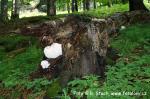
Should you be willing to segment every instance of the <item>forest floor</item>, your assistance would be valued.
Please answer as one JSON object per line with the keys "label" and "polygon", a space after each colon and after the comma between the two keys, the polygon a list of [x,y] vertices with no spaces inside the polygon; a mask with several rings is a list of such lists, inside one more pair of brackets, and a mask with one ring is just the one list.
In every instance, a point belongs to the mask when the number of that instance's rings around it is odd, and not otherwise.
{"label": "forest floor", "polygon": [[[17,97],[24,97],[27,99],[40,99],[46,94],[51,97],[56,96],[60,96],[56,93],[61,90],[64,96],[69,97],[64,93],[68,93],[68,88],[74,91],[78,89],[85,92],[84,87],[89,88],[89,91],[93,91],[97,90],[104,91],[108,91],[109,93],[116,92],[122,92],[122,93],[122,95],[118,95],[116,96],[112,95],[108,95],[107,98],[114,99],[118,98],[121,99],[149,99],[150,93],[150,85],[149,87],[150,79],[150,40],[150,28],[149,30],[150,23],[142,23],[140,24],[135,24],[127,27],[119,32],[119,33],[116,37],[112,37],[110,45],[113,49],[108,56],[107,61],[108,67],[107,65],[106,77],[107,75],[105,82],[101,84],[98,83],[98,86],[95,86],[95,82],[97,81],[97,76],[90,76],[83,80],[76,79],[69,84],[78,84],[78,86],[74,87],[69,86],[62,91],[59,86],[55,81],[57,80],[49,81],[45,78],[41,78],[32,80],[29,78],[30,73],[35,72],[40,62],[41,58],[42,60],[43,53],[37,38],[29,36],[24,36],[16,34],[10,33],[12,34],[1,35],[0,38],[0,99],[6,98],[11,99],[17,99]],[[140,95],[126,95],[123,92],[135,92],[140,93]],[[98,99],[100,96],[90,95],[88,99]],[[101,96],[101,99],[106,99],[106,96]],[[116,57],[114,57],[117,56],[117,60]],[[70,98],[65,98],[68,99]]]}

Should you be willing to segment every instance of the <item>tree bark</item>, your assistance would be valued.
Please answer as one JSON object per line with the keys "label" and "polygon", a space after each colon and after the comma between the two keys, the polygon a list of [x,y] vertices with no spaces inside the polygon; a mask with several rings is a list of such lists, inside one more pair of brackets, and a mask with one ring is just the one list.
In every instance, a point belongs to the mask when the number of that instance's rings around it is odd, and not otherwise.
{"label": "tree bark", "polygon": [[56,0],[47,0],[47,15],[50,16],[55,16],[56,14],[56,3],[55,5]]}
{"label": "tree bark", "polygon": [[87,12],[89,9],[90,11],[90,0],[86,0],[85,3]]}
{"label": "tree bark", "polygon": [[[105,76],[105,65],[106,65],[105,61],[108,43],[108,37],[107,30],[103,29],[100,32],[99,29],[101,25],[101,24],[105,24],[105,22],[100,23],[97,21],[92,21],[89,19],[84,19],[89,22],[88,23],[84,22],[82,18],[83,17],[75,16],[68,16],[65,21],[57,30],[56,34],[54,34],[47,36],[48,38],[46,39],[46,36],[42,37],[43,39],[42,38],[41,42],[47,42],[48,39],[49,43],[50,44],[43,43],[45,47],[46,46],[55,42],[62,44],[64,53],[63,52],[63,56],[61,60],[63,60],[61,65],[55,66],[59,68],[60,73],[58,73],[58,76],[62,75],[61,76],[61,82],[62,84],[66,84],[71,77],[80,77],[91,74],[95,74],[100,75],[103,79]],[[50,59],[45,59],[48,60]],[[52,61],[54,60],[49,60]]]}
{"label": "tree bark", "polygon": [[90,0],[83,0],[83,10],[88,10],[86,11],[90,10]]}
{"label": "tree bark", "polygon": [[78,0],[75,0],[75,11],[79,12],[78,11]]}
{"label": "tree bark", "polygon": [[15,20],[13,19],[19,19],[19,0],[13,0],[12,10],[11,15],[11,19]]}
{"label": "tree bark", "polygon": [[72,0],[72,12],[78,12],[78,1],[76,0]]}
{"label": "tree bark", "polygon": [[2,22],[6,22],[8,19],[8,12],[7,14],[8,10],[8,0],[1,0],[1,15],[0,19]]}
{"label": "tree bark", "polygon": [[148,10],[145,6],[143,2],[143,0],[129,0],[129,9],[130,11],[139,10],[143,10],[148,11]]}
{"label": "tree bark", "polygon": [[112,5],[112,1],[110,0],[108,0],[107,5],[108,3],[108,7],[111,7]]}
{"label": "tree bark", "polygon": [[94,0],[93,3],[94,8],[95,10],[97,6],[96,2],[97,4],[96,0]]}
{"label": "tree bark", "polygon": [[70,13],[70,1],[68,0],[67,3],[67,9],[69,15]]}
{"label": "tree bark", "polygon": [[82,4],[83,2],[83,9],[85,12],[86,8],[86,4],[85,0],[83,0]]}

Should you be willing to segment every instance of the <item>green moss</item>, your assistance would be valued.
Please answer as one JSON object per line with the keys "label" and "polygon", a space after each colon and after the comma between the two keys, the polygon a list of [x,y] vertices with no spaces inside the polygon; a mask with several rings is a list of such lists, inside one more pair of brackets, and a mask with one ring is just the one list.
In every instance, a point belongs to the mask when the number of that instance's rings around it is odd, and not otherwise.
{"label": "green moss", "polygon": [[143,42],[148,43],[150,36],[150,31],[149,26],[150,24],[148,23],[144,23],[146,24],[137,24],[132,26],[128,26],[127,29],[120,31],[120,33],[119,37],[116,38],[111,40],[112,44],[111,42],[112,47],[117,48],[120,52],[120,54],[127,55],[128,55],[137,47],[144,44],[143,43]]}
{"label": "green moss", "polygon": [[48,87],[48,88],[46,92],[46,95],[49,97],[54,97],[58,95],[58,92],[62,91],[61,90],[61,86],[58,80],[56,80],[49,86]]}
{"label": "green moss", "polygon": [[87,16],[88,16],[100,18],[104,18],[110,16],[115,13],[117,12],[121,12],[128,11],[129,7],[128,9],[128,4],[123,5],[121,4],[117,4],[115,5],[114,5],[111,7],[110,8],[106,6],[98,8],[94,10],[87,11],[80,13]]}
{"label": "green moss", "polygon": [[[148,49],[150,48],[150,44],[149,40],[150,36],[150,30],[149,28],[150,24],[148,23],[144,23],[142,24],[136,24],[128,27],[124,30],[120,31],[120,35],[116,38],[112,38],[111,43],[112,47],[118,49],[121,57],[120,58],[117,62],[116,64],[109,66],[108,65],[108,70],[106,74],[107,76],[106,81],[103,86],[102,89],[105,90],[112,92],[121,92],[125,91],[130,92],[147,92],[147,95],[141,97],[144,99],[148,99],[150,94],[149,80],[150,76],[150,68],[149,70],[150,64],[150,57]],[[118,98],[123,99],[127,98],[130,99],[134,99],[141,98],[138,96],[132,96],[134,97],[128,96],[118,96]],[[111,95],[109,98],[113,98]],[[136,49],[136,54],[135,52]]]}
{"label": "green moss", "polygon": [[[37,46],[38,44],[36,38],[25,36],[18,35],[14,34],[8,34],[10,35],[5,35],[0,37],[0,43],[1,47],[0,56],[2,56],[0,64],[1,68],[0,69],[0,79],[2,80],[7,79],[7,77],[12,74],[11,70],[12,71],[18,70],[18,69],[26,75],[35,70],[36,70],[38,64],[41,58],[42,54],[41,48]],[[12,57],[7,55],[8,51],[14,51],[21,48],[25,48],[26,50],[20,53],[16,54],[16,56]]]}
{"label": "green moss", "polygon": [[4,35],[0,37],[0,45],[4,47],[6,52],[8,52],[16,49],[20,47],[20,48],[24,47],[29,46],[30,41],[32,43],[33,43],[37,40],[36,39],[32,37],[27,36],[23,36],[15,34],[10,34],[8,35]]}

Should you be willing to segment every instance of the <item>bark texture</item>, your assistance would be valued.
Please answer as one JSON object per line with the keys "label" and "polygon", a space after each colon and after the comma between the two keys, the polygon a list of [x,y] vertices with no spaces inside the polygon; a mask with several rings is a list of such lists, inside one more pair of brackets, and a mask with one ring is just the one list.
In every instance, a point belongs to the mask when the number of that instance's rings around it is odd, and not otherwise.
{"label": "bark texture", "polygon": [[50,16],[55,16],[56,14],[56,3],[55,5],[56,0],[47,0],[47,15]]}
{"label": "bark texture", "polygon": [[11,15],[11,19],[19,19],[19,6],[20,0],[13,0],[13,3]]}
{"label": "bark texture", "polygon": [[93,6],[95,10],[97,7],[97,1],[95,0],[93,0]]}
{"label": "bark texture", "polygon": [[8,9],[8,0],[1,0],[1,8],[0,21],[4,22],[8,20],[8,13],[7,15]]}
{"label": "bark texture", "polygon": [[72,0],[72,12],[78,12],[78,1],[76,0]]}
{"label": "bark texture", "polygon": [[[90,10],[90,0],[83,0],[82,4],[83,2],[83,10]],[[94,1],[95,4],[94,7],[96,6],[96,2]]]}
{"label": "bark texture", "polygon": [[90,0],[85,0],[85,2],[86,10],[90,10]]}

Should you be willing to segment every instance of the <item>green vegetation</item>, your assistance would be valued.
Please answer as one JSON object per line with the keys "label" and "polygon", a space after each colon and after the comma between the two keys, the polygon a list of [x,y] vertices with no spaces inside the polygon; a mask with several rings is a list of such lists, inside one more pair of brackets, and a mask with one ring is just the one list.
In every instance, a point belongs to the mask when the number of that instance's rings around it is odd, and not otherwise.
{"label": "green vegetation", "polygon": [[[1,87],[0,92],[1,90],[1,93],[3,88],[15,90],[15,93],[17,93],[16,91],[22,90],[22,88],[31,89],[32,87],[33,92],[37,92],[41,90],[39,89],[43,88],[42,86],[49,84],[49,81],[43,78],[41,79],[36,79],[32,81],[29,81],[29,74],[37,69],[37,67],[41,58],[42,54],[41,48],[38,46],[37,39],[33,37],[28,37],[14,34],[10,34],[8,35],[4,35],[0,37],[0,68],[0,80],[2,81],[3,87],[1,84]],[[18,89],[17,87],[18,85]],[[20,94],[19,92],[18,94]],[[14,95],[13,93],[12,95]],[[13,99],[15,99],[14,97]]]}
{"label": "green vegetation", "polygon": [[[24,11],[24,15],[27,15],[17,20],[12,20],[7,22],[7,24],[1,24],[0,22],[0,33],[4,33],[6,32],[7,34],[8,30],[9,27],[9,31],[14,30],[14,29],[22,27],[27,24],[36,24],[44,22],[50,20],[56,20],[62,18],[63,18],[68,15],[66,11],[66,13],[62,12],[59,12],[64,14],[59,14],[55,16],[47,17],[49,16],[39,15],[40,12],[36,12],[38,13],[34,15],[33,16],[31,11],[30,13],[30,17],[28,16],[29,14],[25,12]],[[99,18],[105,18],[112,15],[113,14],[117,12],[121,12],[128,11],[129,7],[128,9],[128,4],[115,4],[111,7],[103,6],[102,7],[98,7],[98,8],[94,10],[94,9],[89,10],[91,11],[82,11],[71,13],[72,14],[83,15],[81,16],[96,18],[94,17]]]}
{"label": "green vegetation", "polygon": [[[98,98],[105,99],[149,99],[150,93],[150,85],[149,87],[150,79],[150,53],[149,48],[150,50],[150,42],[149,44],[150,38],[150,33],[149,26],[150,24],[138,24],[127,27],[125,30],[121,30],[119,36],[116,38],[112,38],[111,43],[112,47],[119,50],[119,53],[120,57],[114,65],[109,65],[107,66],[106,79],[103,84],[97,82],[98,77],[96,76],[88,76],[82,79],[75,79],[75,80],[68,83],[68,87],[64,90],[64,94],[66,97],[66,99],[72,99],[69,97],[73,95],[76,97],[84,97],[84,93],[86,95],[88,99],[100,99]],[[124,95],[128,93],[125,92],[133,92],[143,94],[141,95]],[[120,95],[113,95],[113,93],[122,94]],[[66,96],[69,95],[66,93],[68,93],[72,94],[70,96]],[[100,93],[98,95],[98,92],[102,92]],[[106,94],[104,95],[99,95],[101,94]]]}
{"label": "green vegetation", "polygon": [[103,18],[107,17],[117,12],[121,12],[128,11],[129,10],[128,5],[129,4],[116,4],[111,7],[108,7],[106,6],[98,8],[94,10],[86,11],[85,12],[81,12],[81,14],[88,15],[92,17]]}
{"label": "green vegetation", "polygon": [[[97,98],[96,94],[98,90],[99,92],[100,88],[100,83],[98,78],[100,77],[93,75],[89,75],[91,76],[86,76],[81,79],[78,79],[78,78],[68,83],[68,87],[64,89],[63,88],[64,96],[61,97],[67,99],[71,99],[71,97],[69,97],[73,95],[74,96],[78,99],[82,98],[85,94],[87,97],[87,99],[95,99]],[[68,96],[69,93],[71,95],[69,96]]]}
{"label": "green vegetation", "polygon": [[145,44],[148,44],[150,36],[149,24],[135,24],[137,25],[127,27],[127,29],[121,31],[121,33],[119,37],[115,38],[117,40],[114,40],[114,37],[111,42],[112,42],[112,47],[117,48],[120,52],[120,54],[126,55],[125,54],[129,56],[129,54],[133,54],[131,53],[136,49],[134,48],[140,47],[144,48],[144,46],[146,47],[147,45]]}
{"label": "green vegetation", "polygon": [[[72,12],[75,13],[80,13],[86,15],[88,15],[94,17],[105,17],[110,15],[114,13],[115,12],[122,12],[127,11],[129,10],[128,3],[123,4],[121,0],[113,1],[113,6],[109,7],[107,5],[109,0],[96,0],[97,4],[97,8],[95,9],[93,9],[93,8],[88,11],[84,11],[81,2],[82,4],[82,0],[80,0],[78,1],[79,11],[77,12]],[[65,9],[66,5],[66,1],[67,3],[71,3],[71,1],[69,0],[62,0],[64,1],[59,0],[55,3],[57,3],[57,12],[56,10],[58,17],[59,15],[63,16],[67,14],[68,14],[66,7]],[[41,16],[46,16],[46,12],[38,11],[19,11],[21,12],[20,14],[20,18],[26,17]],[[39,4],[37,3],[40,1],[34,0],[23,0],[25,1],[21,1],[22,5],[26,5],[27,7],[27,5],[33,7],[33,5]],[[9,16],[10,19],[12,7],[12,0],[9,0],[8,6],[9,10],[8,12]],[[147,8],[150,9],[150,3],[149,5],[148,0],[144,0],[144,3]],[[70,9],[71,11],[71,7],[70,5]],[[126,0],[125,0],[126,2],[128,1]],[[25,9],[27,8],[22,8]]]}
{"label": "green vegetation", "polygon": [[1,36],[0,42],[1,50],[1,61],[0,65],[1,65],[0,73],[3,73],[0,75],[0,79],[5,79],[10,75],[12,75],[12,72],[17,69],[19,69],[16,71],[19,71],[25,74],[26,75],[35,69],[36,69],[36,65],[40,59],[41,57],[41,50],[36,43],[38,41],[35,38],[31,37],[27,37],[19,35],[13,34],[9,34],[11,35],[7,35]]}
{"label": "green vegetation", "polygon": [[[0,23],[0,99],[17,99],[22,96],[26,99],[40,99],[46,96],[55,98],[56,97],[63,99],[70,99],[73,97],[78,99],[86,97],[89,99],[150,99],[150,85],[149,87],[150,79],[150,32],[150,23],[144,23],[131,25],[120,31],[117,37],[110,38],[110,46],[118,52],[117,56],[120,57],[115,61],[109,57],[107,58],[112,62],[108,62],[105,80],[101,80],[99,76],[95,75],[91,75],[80,78],[82,79],[77,78],[69,82],[66,88],[62,88],[59,82],[59,78],[49,80],[45,77],[41,78],[36,78],[32,79],[30,74],[36,71],[41,60],[43,56],[43,52],[40,46],[38,38],[31,36],[25,36],[17,34],[9,33],[9,31],[18,29],[27,25],[38,24],[44,21],[54,20],[56,19],[63,18],[68,15],[66,9],[66,1],[72,2],[68,1],[70,0],[60,0],[56,2],[58,3],[61,1],[60,5],[57,5],[57,10],[59,6],[64,8],[58,11],[56,16],[44,16],[47,14],[39,11],[35,12],[30,11],[20,14],[21,19],[7,21],[3,24]],[[70,13],[87,17],[98,18],[105,18],[117,12],[124,12],[129,10],[128,4],[124,4],[119,1],[112,6],[108,8],[108,0],[98,0],[99,5],[96,9],[92,8],[89,11],[85,10],[84,12],[82,6],[78,12]],[[8,6],[9,12],[9,17],[11,16],[12,0],[9,0]],[[125,92],[135,92],[143,95],[125,95],[124,91]],[[147,0],[144,0],[145,4],[150,10],[150,5]],[[20,0],[25,1],[24,4],[28,4],[30,0]],[[122,95],[110,95],[114,92]],[[81,2],[83,0],[78,0],[79,7]],[[99,4],[102,3],[102,5]]]}
{"label": "green vegetation", "polygon": [[[149,87],[150,79],[150,68],[149,70],[150,62],[150,50],[149,52],[150,46],[150,36],[149,23],[144,23],[142,24],[138,24],[130,26],[123,30],[121,30],[119,36],[115,37],[116,38],[111,38],[111,46],[119,51],[119,55],[120,57],[114,65],[110,64],[107,66],[106,79],[107,80],[98,82],[99,77],[92,75],[84,77],[81,79],[76,79],[68,83],[68,87],[60,90],[60,86],[56,80],[52,81],[48,81],[47,79],[43,78],[36,79],[32,80],[29,80],[29,74],[36,70],[42,56],[42,52],[40,48],[36,38],[27,36],[23,36],[15,34],[11,34],[2,36],[0,38],[0,79],[2,82],[1,88],[7,89],[12,89],[15,91],[11,95],[12,98],[18,97],[21,94],[17,91],[22,89],[33,90],[28,96],[33,99],[38,96],[42,95],[46,92],[47,95],[53,97],[57,96],[57,95],[63,99],[71,99],[70,96],[75,96],[78,98],[84,97],[84,92],[88,99],[99,99],[99,97],[106,99],[106,95],[102,96],[99,92],[108,92],[107,98],[116,99],[138,99],[136,98],[148,99],[150,94],[150,85]],[[143,96],[132,96],[128,95],[118,96],[112,96],[113,92],[121,92],[121,94],[126,94],[123,92],[140,92]],[[62,90],[64,94],[61,96],[56,93]],[[55,90],[56,91],[52,91],[52,89]]]}
{"label": "green vegetation", "polygon": [[[86,16],[94,17],[101,18],[109,16],[115,13],[116,12],[121,12],[128,11],[129,10],[128,5],[129,4],[115,4],[111,7],[105,6],[98,7],[97,9],[93,9],[89,11],[84,11],[80,10],[82,11],[71,13],[74,14],[81,14],[82,16],[82,14]],[[63,16],[67,15],[67,11],[58,11],[57,14],[58,15],[54,17],[65,17]],[[37,12],[35,13],[36,12],[31,13],[33,12],[30,12],[30,16],[39,16],[39,15],[43,16],[47,15],[45,13]],[[28,14],[24,13],[25,14],[20,16],[24,17],[29,17]]]}
{"label": "green vegetation", "polygon": [[[137,96],[133,97],[131,96],[129,97],[128,95],[128,99],[132,98],[135,99],[139,98],[146,99],[150,98],[149,96],[150,94],[150,88],[149,84],[150,80],[150,68],[149,70],[150,62],[150,51],[149,53],[150,45],[150,33],[149,26],[150,24],[137,24],[132,26],[131,26],[126,29],[121,31],[119,37],[116,38],[112,40],[112,46],[120,51],[120,55],[121,55],[120,59],[118,59],[116,64],[113,66],[108,66],[108,72],[106,73],[107,77],[106,82],[105,82],[103,87],[105,90],[117,92],[124,92],[122,91],[131,92],[140,92],[144,94],[144,92],[148,92],[146,94],[148,95],[144,96]],[[127,98],[127,96],[124,96],[124,98]]]}

